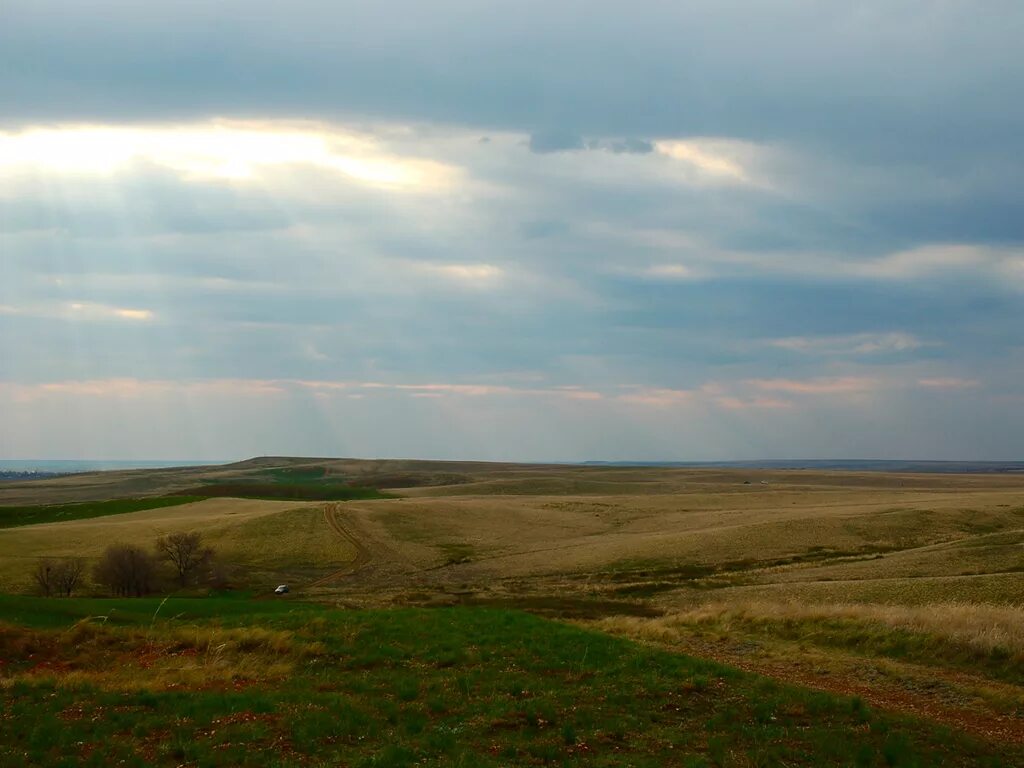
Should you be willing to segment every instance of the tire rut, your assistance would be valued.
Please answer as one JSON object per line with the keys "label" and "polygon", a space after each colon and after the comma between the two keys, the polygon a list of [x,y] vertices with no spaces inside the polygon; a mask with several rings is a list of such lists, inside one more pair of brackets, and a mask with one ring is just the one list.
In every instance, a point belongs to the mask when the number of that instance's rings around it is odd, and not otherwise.
{"label": "tire rut", "polygon": [[346,576],[352,575],[367,566],[372,560],[372,553],[362,542],[341,520],[341,505],[337,503],[324,505],[324,512],[325,520],[331,529],[344,541],[353,547],[356,553],[354,558],[341,569],[334,571],[306,585],[310,588],[323,586]]}

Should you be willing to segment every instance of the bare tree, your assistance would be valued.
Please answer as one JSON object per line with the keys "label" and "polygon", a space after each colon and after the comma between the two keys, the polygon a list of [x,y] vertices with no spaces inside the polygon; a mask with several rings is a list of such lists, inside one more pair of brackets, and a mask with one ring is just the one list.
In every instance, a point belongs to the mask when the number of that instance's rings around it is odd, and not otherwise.
{"label": "bare tree", "polygon": [[162,558],[170,562],[176,572],[177,581],[181,587],[187,586],[207,563],[211,560],[212,550],[203,546],[201,533],[195,532],[179,532],[158,538],[156,544],[157,551]]}
{"label": "bare tree", "polygon": [[68,558],[60,561],[45,559],[38,562],[33,572],[33,579],[41,592],[45,597],[58,596],[70,597],[81,581],[84,571],[84,562],[78,558]]}
{"label": "bare tree", "polygon": [[156,574],[156,565],[153,557],[141,548],[125,544],[113,544],[106,549],[94,571],[94,576],[97,582],[109,588],[116,596],[143,596],[153,590]]}
{"label": "bare tree", "polygon": [[80,558],[68,558],[60,563],[57,573],[56,585],[59,592],[62,596],[70,597],[81,582],[85,569],[84,561]]}
{"label": "bare tree", "polygon": [[57,563],[50,559],[47,559],[38,561],[33,571],[33,579],[37,585],[41,594],[46,597],[52,597],[56,589]]}

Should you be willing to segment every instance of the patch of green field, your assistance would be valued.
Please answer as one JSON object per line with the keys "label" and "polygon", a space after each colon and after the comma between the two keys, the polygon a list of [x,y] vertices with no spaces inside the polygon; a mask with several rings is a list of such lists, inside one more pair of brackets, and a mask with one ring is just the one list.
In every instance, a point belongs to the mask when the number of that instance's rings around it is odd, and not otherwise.
{"label": "patch of green field", "polygon": [[281,467],[264,471],[258,474],[274,482],[287,483],[322,483],[328,481],[328,472],[326,467],[322,466]]}
{"label": "patch of green field", "polygon": [[53,599],[0,594],[0,621],[10,624],[41,628],[66,628],[84,619],[102,622],[106,625],[147,625],[156,623],[160,626],[216,619],[227,621],[238,619],[255,622],[267,617],[288,614],[316,614],[322,612],[322,607],[315,604],[284,600],[253,600],[244,592],[219,595],[208,598],[146,598],[142,599],[96,598]]}
{"label": "patch of green field", "polygon": [[347,482],[343,476],[330,473],[327,467],[320,465],[313,466],[281,467],[264,470],[250,477],[226,482],[213,482],[191,489],[186,492],[205,497],[216,497],[233,496],[242,498],[320,501],[344,501],[395,498],[374,487],[354,485]]}
{"label": "patch of green field", "polygon": [[[506,766],[510,765],[667,766],[989,766],[1022,764],[1024,751],[985,744],[932,725],[875,712],[858,701],[781,685],[731,669],[519,612],[468,608],[346,612],[289,602],[218,599],[107,601],[0,598],[0,608],[12,623],[0,627],[0,713],[0,751],[4,765],[197,765]],[[81,616],[112,616],[106,621],[75,622]]]}
{"label": "patch of green field", "polygon": [[168,497],[152,498],[132,498],[68,504],[7,507],[0,507],[0,528],[9,528],[42,523],[64,522],[176,506],[200,501],[204,497],[193,495],[177,495]]}
{"label": "patch of green field", "polygon": [[238,481],[238,482],[209,484],[189,489],[183,493],[202,498],[226,497],[271,500],[319,501],[341,501],[386,499],[395,497],[373,488],[358,487],[337,483],[277,482],[262,483],[258,482]]}

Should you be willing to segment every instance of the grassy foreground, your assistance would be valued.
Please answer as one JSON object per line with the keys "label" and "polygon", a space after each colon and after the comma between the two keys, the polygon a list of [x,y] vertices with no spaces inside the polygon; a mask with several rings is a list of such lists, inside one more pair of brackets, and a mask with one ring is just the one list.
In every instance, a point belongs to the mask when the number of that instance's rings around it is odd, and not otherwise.
{"label": "grassy foreground", "polygon": [[469,608],[344,612],[301,603],[223,598],[154,600],[50,600],[0,596],[0,727],[0,765],[213,765],[494,766],[517,765],[745,766],[794,765],[863,766],[992,766],[1024,764],[1024,754],[1011,747],[987,745],[932,725],[876,713],[859,701],[784,686],[731,669],[519,612]]}

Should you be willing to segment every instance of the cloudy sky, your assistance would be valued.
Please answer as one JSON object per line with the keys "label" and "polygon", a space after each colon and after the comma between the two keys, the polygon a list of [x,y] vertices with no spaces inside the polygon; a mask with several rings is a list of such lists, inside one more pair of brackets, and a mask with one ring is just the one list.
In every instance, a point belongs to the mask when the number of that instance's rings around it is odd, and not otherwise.
{"label": "cloudy sky", "polygon": [[1024,295],[1024,8],[1018,0],[694,1],[448,0],[177,2],[10,0],[0,3],[0,458],[231,458],[275,454],[535,460],[817,458],[1015,459],[1024,454]]}

